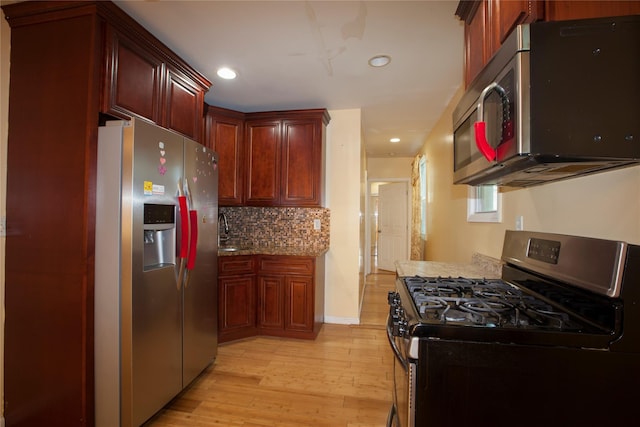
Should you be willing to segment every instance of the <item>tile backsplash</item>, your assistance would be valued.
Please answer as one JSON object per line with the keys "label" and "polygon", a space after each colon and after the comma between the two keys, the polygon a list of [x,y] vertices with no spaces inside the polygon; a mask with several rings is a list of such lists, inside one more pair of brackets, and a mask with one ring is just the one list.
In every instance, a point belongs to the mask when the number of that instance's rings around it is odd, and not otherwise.
{"label": "tile backsplash", "polygon": [[[219,212],[224,213],[227,218],[229,226],[229,240],[223,244],[229,245],[261,247],[300,247],[329,248],[330,238],[330,210],[326,208],[248,207],[220,207]],[[320,220],[320,230],[314,229],[314,220]],[[222,233],[222,225],[219,229]]]}

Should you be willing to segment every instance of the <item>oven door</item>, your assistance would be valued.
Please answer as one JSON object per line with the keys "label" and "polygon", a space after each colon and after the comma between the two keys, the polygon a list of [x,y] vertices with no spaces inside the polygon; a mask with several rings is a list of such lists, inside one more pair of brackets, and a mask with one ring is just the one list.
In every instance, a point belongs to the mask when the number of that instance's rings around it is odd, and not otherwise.
{"label": "oven door", "polygon": [[387,421],[387,427],[415,427],[415,392],[416,364],[407,357],[406,353],[407,339],[400,337],[394,336],[391,318],[389,317],[387,324],[387,336],[394,355],[394,363],[393,372],[394,376],[393,387],[393,403]]}

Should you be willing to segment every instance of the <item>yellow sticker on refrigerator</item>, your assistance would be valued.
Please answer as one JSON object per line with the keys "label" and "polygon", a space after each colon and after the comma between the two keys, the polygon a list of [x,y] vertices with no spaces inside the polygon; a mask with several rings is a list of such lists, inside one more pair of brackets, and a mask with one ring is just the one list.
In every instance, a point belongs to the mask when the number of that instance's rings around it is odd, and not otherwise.
{"label": "yellow sticker on refrigerator", "polygon": [[158,195],[164,195],[165,193],[165,185],[155,184],[154,185],[152,181],[144,181],[144,185],[143,192],[145,196]]}

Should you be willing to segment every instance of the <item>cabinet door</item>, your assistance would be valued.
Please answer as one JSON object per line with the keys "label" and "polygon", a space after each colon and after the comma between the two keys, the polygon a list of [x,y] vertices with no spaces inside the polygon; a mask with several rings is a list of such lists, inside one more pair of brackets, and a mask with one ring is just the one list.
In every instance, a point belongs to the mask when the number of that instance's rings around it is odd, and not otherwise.
{"label": "cabinet door", "polygon": [[285,327],[286,330],[292,330],[309,332],[313,330],[314,322],[314,317],[313,278],[306,276],[286,276],[285,281],[285,314],[286,312]]}
{"label": "cabinet door", "polygon": [[160,109],[163,68],[162,60],[148,51],[139,43],[133,41],[108,25],[106,43],[105,70],[102,95],[102,111],[108,114],[126,119],[135,116],[142,117],[157,123],[160,118]]}
{"label": "cabinet door", "polygon": [[246,136],[245,140],[247,151],[245,204],[259,206],[272,206],[277,205],[279,199],[280,185],[280,165],[281,139],[280,135],[281,121],[251,121],[246,123]]}
{"label": "cabinet door", "polygon": [[280,205],[301,206],[320,206],[321,202],[322,132],[322,126],[319,120],[306,120],[300,121],[284,120],[282,134],[282,175]]}
{"label": "cabinet door", "polygon": [[461,2],[456,13],[465,21],[465,83],[467,87],[489,61],[515,27],[520,24],[533,22],[542,18],[544,13],[544,2],[533,0],[479,0],[471,2]]}
{"label": "cabinet door", "polygon": [[278,275],[258,275],[258,286],[259,290],[258,295],[258,327],[264,330],[267,329],[282,330],[285,324],[284,317],[284,276]]}
{"label": "cabinet door", "polygon": [[204,91],[188,79],[176,71],[169,69],[167,73],[167,78],[166,91],[164,99],[164,119],[161,125],[170,129],[174,130],[191,139],[200,142],[203,140],[202,129],[204,102]]}
{"label": "cabinet door", "polygon": [[491,5],[490,9],[491,17],[492,35],[491,56],[502,44],[510,33],[514,30],[516,26],[525,23],[530,23],[542,18],[544,10],[543,11],[544,4],[542,1],[524,0],[491,0]]}
{"label": "cabinet door", "polygon": [[475,12],[472,11],[470,16],[465,21],[465,82],[467,86],[480,71],[488,59],[489,53],[489,38],[487,34],[487,4],[484,2],[477,2]]}
{"label": "cabinet door", "polygon": [[255,334],[255,329],[256,325],[255,316],[256,311],[255,300],[256,289],[255,288],[255,275],[246,275],[242,276],[219,277],[219,336],[220,342],[223,342],[248,336]]}
{"label": "cabinet door", "polygon": [[207,145],[218,153],[218,166],[219,174],[218,197],[220,206],[238,206],[242,204],[243,200],[243,182],[244,165],[243,161],[244,151],[242,146],[243,136],[243,120],[239,118],[228,117],[214,113],[210,110],[207,116],[207,128],[208,138]]}

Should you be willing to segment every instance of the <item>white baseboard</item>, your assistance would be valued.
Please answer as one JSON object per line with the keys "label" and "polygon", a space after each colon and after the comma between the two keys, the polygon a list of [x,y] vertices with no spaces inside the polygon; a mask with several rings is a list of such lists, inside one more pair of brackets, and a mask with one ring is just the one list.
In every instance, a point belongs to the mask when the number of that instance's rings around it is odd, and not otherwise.
{"label": "white baseboard", "polygon": [[328,316],[324,316],[324,321],[325,323],[336,324],[345,324],[349,325],[354,324],[356,325],[360,323],[359,318],[339,317]]}

